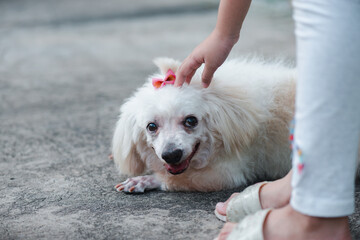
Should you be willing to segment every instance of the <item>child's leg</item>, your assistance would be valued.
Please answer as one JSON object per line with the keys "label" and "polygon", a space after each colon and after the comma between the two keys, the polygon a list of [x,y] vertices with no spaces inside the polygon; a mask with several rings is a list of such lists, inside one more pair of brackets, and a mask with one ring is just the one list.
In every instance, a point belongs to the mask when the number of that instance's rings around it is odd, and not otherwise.
{"label": "child's leg", "polygon": [[295,122],[295,148],[299,147],[302,153],[300,157],[298,151],[294,150],[291,206],[296,210],[306,215],[322,217],[331,217],[346,216],[352,214],[354,210],[354,181],[358,152],[360,128],[360,0],[294,0],[294,17],[296,25],[298,77]]}
{"label": "child's leg", "polygon": [[[347,218],[341,216],[347,216],[354,212],[354,181],[359,142],[360,124],[360,2],[356,0],[293,0],[295,14],[297,46],[298,77],[295,124],[295,143],[302,152],[300,158],[295,150],[293,161],[292,192],[290,205],[271,211],[267,217],[263,226],[264,239],[351,239]],[[228,223],[223,229],[219,237],[225,239],[232,230],[232,236],[239,236],[233,226]]]}

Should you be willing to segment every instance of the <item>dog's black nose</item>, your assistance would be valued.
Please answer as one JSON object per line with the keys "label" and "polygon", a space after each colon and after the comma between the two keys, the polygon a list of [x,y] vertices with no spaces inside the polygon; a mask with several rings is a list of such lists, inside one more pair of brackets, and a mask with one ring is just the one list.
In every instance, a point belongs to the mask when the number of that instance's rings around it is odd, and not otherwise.
{"label": "dog's black nose", "polygon": [[183,151],[180,149],[176,149],[172,151],[163,152],[162,155],[162,157],[167,163],[172,164],[178,163],[181,159],[183,154]]}

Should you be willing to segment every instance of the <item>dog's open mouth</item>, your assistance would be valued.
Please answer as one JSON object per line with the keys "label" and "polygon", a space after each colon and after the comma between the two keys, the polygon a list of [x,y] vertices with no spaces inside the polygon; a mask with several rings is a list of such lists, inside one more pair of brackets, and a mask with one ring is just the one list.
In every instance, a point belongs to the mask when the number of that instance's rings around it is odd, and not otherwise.
{"label": "dog's open mouth", "polygon": [[184,172],[188,167],[190,164],[190,162],[193,157],[197,151],[199,147],[200,143],[197,143],[194,148],[190,155],[189,155],[185,160],[178,164],[166,164],[164,165],[169,173],[173,174],[174,175],[180,174]]}

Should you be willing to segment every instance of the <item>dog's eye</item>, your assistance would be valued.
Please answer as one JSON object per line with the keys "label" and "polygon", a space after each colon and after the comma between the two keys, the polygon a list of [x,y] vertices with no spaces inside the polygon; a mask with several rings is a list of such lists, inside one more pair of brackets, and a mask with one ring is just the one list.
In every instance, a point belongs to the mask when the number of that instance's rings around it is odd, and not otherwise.
{"label": "dog's eye", "polygon": [[151,132],[156,132],[158,128],[156,124],[154,123],[149,123],[147,127],[147,129]]}
{"label": "dog's eye", "polygon": [[184,122],[183,123],[185,127],[191,128],[195,127],[198,123],[198,121],[196,117],[192,116],[188,117],[184,120]]}

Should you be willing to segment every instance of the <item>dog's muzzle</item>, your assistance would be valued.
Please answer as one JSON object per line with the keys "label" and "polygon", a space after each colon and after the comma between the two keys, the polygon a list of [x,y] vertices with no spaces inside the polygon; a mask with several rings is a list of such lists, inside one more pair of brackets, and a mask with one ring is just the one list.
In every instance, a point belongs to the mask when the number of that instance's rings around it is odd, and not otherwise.
{"label": "dog's muzzle", "polygon": [[176,149],[171,151],[167,151],[163,153],[162,152],[162,157],[165,161],[166,163],[170,164],[174,164],[179,163],[183,155],[183,151],[180,149]]}
{"label": "dog's muzzle", "polygon": [[[171,163],[167,161],[164,159],[167,163],[165,164],[164,165],[168,172],[174,175],[183,173],[189,166],[191,160],[196,153],[199,147],[200,143],[198,143],[194,146],[193,150],[189,156],[183,161],[179,163],[180,160],[183,154],[183,152],[181,149],[181,156],[180,153],[180,152],[175,153],[176,151],[177,150],[172,151],[169,155],[180,155],[180,158],[175,161],[174,159],[169,161],[176,163]],[[174,157],[177,158],[178,156]]]}

